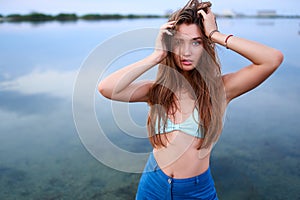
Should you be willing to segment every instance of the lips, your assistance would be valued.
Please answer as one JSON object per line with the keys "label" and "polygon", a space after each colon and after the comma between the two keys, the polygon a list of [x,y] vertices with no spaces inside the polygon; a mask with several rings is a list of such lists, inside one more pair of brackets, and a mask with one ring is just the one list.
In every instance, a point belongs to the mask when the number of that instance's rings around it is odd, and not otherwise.
{"label": "lips", "polygon": [[192,60],[184,59],[182,59],[181,62],[183,65],[192,65]]}

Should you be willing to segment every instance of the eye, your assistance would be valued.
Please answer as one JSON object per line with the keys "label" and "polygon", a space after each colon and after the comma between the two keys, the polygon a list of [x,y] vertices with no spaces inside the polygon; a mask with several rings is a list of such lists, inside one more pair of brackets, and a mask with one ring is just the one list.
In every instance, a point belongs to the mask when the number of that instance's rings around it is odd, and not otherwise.
{"label": "eye", "polygon": [[193,46],[197,46],[201,45],[201,42],[199,41],[193,41],[192,44]]}
{"label": "eye", "polygon": [[175,39],[174,41],[174,45],[177,46],[181,45],[182,41],[179,39]]}
{"label": "eye", "polygon": [[180,46],[180,40],[176,40],[178,39],[174,40],[174,45],[178,46],[179,44]]}

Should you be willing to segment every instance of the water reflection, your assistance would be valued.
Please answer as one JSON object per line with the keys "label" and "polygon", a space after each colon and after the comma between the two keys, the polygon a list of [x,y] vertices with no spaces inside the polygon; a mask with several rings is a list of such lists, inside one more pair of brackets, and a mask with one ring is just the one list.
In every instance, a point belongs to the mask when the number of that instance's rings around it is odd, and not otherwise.
{"label": "water reflection", "polygon": [[274,20],[259,20],[257,23],[258,26],[274,26],[275,24]]}
{"label": "water reflection", "polygon": [[39,114],[46,113],[47,111],[56,109],[57,102],[60,100],[59,98],[51,97],[47,95],[43,94],[38,94],[24,95],[17,92],[5,91],[6,92],[1,92],[2,97],[0,99],[0,106],[1,110],[3,110],[27,116],[28,115],[35,114]]}
{"label": "water reflection", "polygon": [[0,82],[0,91],[7,91],[20,93],[24,95],[29,95],[42,94],[60,98],[64,98],[71,99],[72,91],[70,88],[72,88],[78,71],[61,71],[49,70],[47,71],[33,71],[30,73],[14,78],[16,79],[11,79]]}

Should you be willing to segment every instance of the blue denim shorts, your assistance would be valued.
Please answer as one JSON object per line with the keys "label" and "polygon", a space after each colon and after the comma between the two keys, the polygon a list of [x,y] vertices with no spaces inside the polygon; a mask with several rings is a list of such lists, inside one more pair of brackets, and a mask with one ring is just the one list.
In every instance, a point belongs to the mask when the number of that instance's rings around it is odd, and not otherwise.
{"label": "blue denim shorts", "polygon": [[194,177],[188,178],[179,179],[170,177],[165,174],[159,167],[152,153],[151,152],[143,173],[140,180],[136,196],[136,200],[190,200],[194,199],[211,200],[218,200],[214,183],[213,179],[211,175],[210,169],[199,175]]}

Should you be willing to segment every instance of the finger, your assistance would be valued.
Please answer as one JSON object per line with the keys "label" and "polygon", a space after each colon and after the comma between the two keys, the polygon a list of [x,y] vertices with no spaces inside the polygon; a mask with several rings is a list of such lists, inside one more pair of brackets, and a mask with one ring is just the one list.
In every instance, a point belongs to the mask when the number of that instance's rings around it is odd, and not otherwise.
{"label": "finger", "polygon": [[162,25],[161,28],[162,29],[171,28],[175,25],[173,24],[177,21],[170,21],[172,22],[167,22],[167,23]]}
{"label": "finger", "polygon": [[204,10],[202,10],[202,9],[197,12],[197,13],[201,15],[202,15],[203,18],[205,18],[207,14],[206,14]]}
{"label": "finger", "polygon": [[211,8],[209,8],[211,7],[207,8],[207,14],[210,13],[211,13]]}
{"label": "finger", "polygon": [[210,8],[209,9],[207,12],[207,15],[210,16],[216,17],[215,16],[213,12],[212,12]]}
{"label": "finger", "polygon": [[169,28],[173,28],[175,26],[172,24],[170,24],[166,26],[167,30]]}
{"label": "finger", "polygon": [[162,32],[168,35],[173,36],[172,32],[169,31],[169,30],[165,30]]}
{"label": "finger", "polygon": [[173,24],[177,21],[175,20],[171,21],[169,21],[168,24]]}
{"label": "finger", "polygon": [[160,31],[161,34],[166,34],[170,36],[173,36],[173,33],[169,30],[171,29],[165,28],[161,28]]}
{"label": "finger", "polygon": [[167,26],[172,26],[177,22],[175,21],[171,21],[169,22],[168,22],[164,25]]}
{"label": "finger", "polygon": [[175,25],[176,21],[172,21],[168,23],[167,24],[167,28],[171,28]]}

